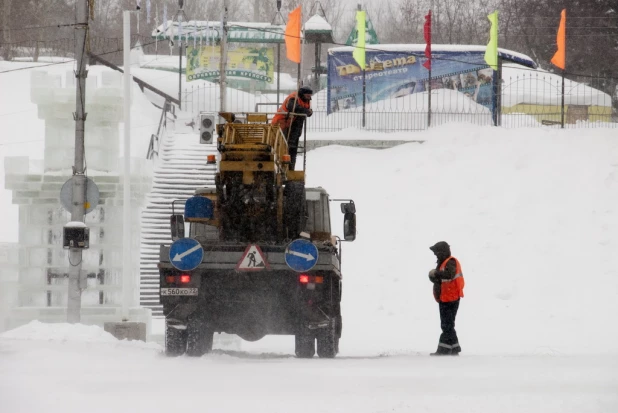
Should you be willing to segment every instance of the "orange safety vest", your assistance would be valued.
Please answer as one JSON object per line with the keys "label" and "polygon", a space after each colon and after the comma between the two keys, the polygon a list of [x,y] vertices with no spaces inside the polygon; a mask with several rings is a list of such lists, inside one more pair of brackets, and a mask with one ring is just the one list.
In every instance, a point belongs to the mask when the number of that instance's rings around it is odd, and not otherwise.
{"label": "orange safety vest", "polygon": [[292,92],[291,94],[287,96],[282,105],[278,110],[276,115],[273,118],[271,123],[274,125],[279,124],[282,129],[286,129],[290,127],[292,121],[293,115],[288,114],[287,106],[290,99],[296,99],[296,101],[296,104],[306,109],[310,109],[310,102],[305,102],[301,99],[297,99],[296,98],[297,94],[296,92]]}
{"label": "orange safety vest", "polygon": [[463,290],[465,283],[460,263],[456,258],[452,256],[448,258],[440,265],[439,270],[444,270],[448,261],[452,259],[456,261],[456,274],[452,280],[442,280],[441,285],[440,302],[452,302],[464,297]]}

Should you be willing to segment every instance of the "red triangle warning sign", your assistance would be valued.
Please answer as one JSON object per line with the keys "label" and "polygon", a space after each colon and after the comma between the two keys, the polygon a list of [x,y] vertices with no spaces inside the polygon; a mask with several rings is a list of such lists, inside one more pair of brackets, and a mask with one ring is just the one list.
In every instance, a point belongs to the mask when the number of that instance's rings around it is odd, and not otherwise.
{"label": "red triangle warning sign", "polygon": [[258,245],[254,244],[250,244],[245,251],[242,257],[239,261],[236,267],[236,270],[241,271],[257,271],[265,269],[270,269],[270,266],[267,261],[264,254]]}

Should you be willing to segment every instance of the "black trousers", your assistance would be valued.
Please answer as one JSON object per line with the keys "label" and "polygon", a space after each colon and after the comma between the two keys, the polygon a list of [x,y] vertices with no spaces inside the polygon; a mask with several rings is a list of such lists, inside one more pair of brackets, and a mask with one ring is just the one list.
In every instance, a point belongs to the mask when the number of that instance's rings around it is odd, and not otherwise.
{"label": "black trousers", "polygon": [[288,146],[288,151],[290,155],[291,159],[290,170],[295,170],[295,165],[298,151],[298,147],[300,139],[302,132],[303,122],[293,121],[290,128],[282,129],[283,134],[287,138]]}
{"label": "black trousers", "polygon": [[444,354],[459,353],[461,350],[455,328],[455,320],[459,306],[460,300],[449,302],[440,302],[439,305],[440,316],[442,333],[440,337],[438,348],[438,353]]}

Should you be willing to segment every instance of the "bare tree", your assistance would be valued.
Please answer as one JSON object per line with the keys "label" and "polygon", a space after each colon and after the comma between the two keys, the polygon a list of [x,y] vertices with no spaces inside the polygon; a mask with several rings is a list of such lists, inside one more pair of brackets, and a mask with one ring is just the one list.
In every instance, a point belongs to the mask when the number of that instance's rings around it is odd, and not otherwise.
{"label": "bare tree", "polygon": [[11,60],[11,40],[10,21],[12,0],[4,0],[3,3],[3,38],[4,42],[3,47],[3,56],[5,60]]}

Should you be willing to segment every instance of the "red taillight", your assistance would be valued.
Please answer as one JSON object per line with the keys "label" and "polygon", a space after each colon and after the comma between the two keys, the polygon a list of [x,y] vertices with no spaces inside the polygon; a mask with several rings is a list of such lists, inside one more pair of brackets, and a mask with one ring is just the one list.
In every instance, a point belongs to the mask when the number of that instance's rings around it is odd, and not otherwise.
{"label": "red taillight", "polygon": [[172,284],[175,283],[175,276],[166,276],[166,281],[168,284]]}
{"label": "red taillight", "polygon": [[303,274],[299,276],[299,281],[301,284],[305,284],[309,283],[309,277],[310,276]]}
{"label": "red taillight", "polygon": [[191,276],[186,274],[184,274],[180,276],[180,282],[184,284],[189,283],[191,280]]}

